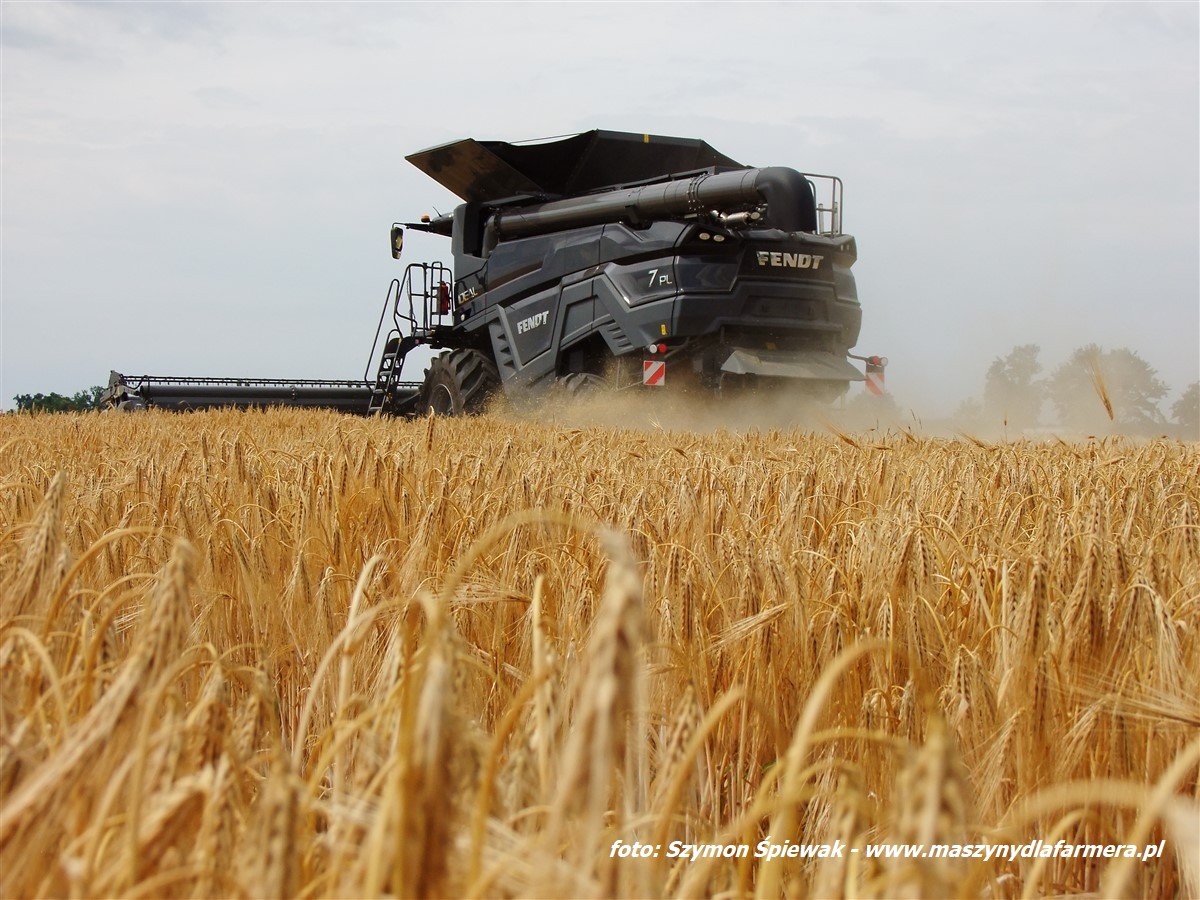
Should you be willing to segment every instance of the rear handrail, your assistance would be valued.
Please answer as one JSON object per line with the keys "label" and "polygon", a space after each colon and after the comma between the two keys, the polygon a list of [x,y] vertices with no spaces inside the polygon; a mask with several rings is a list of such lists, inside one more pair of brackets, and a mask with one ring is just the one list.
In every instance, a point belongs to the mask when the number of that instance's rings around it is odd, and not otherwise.
{"label": "rear handrail", "polygon": [[837,176],[827,175],[805,172],[804,176],[813,184],[818,218],[817,233],[826,236],[840,236],[843,232],[843,181]]}
{"label": "rear handrail", "polygon": [[[388,340],[394,333],[399,339],[404,337],[404,324],[408,325],[409,334],[419,339],[429,334],[432,330],[431,319],[436,318],[436,324],[440,326],[443,316],[453,314],[452,304],[447,302],[445,312],[439,304],[439,292],[443,283],[449,292],[450,270],[443,263],[411,263],[406,268],[402,279],[391,279],[364,371],[364,381],[372,380],[376,350],[387,314],[390,306],[392,317],[392,327],[388,333]],[[401,304],[407,296],[407,315],[403,310]],[[418,320],[417,302],[419,298],[421,308]],[[419,269],[420,281],[418,286],[415,274]]]}
{"label": "rear handrail", "polygon": [[[379,336],[382,331],[383,322],[393,295],[393,288],[396,289],[397,304],[402,285],[399,279],[392,279],[390,283],[383,307],[382,307],[377,327],[364,371],[363,382],[370,381],[370,375]],[[407,280],[408,274],[406,270],[405,279]],[[395,309],[392,316],[396,316]]]}
{"label": "rear handrail", "polygon": [[[431,328],[431,318],[437,317],[437,324],[441,324],[442,317],[452,313],[452,304],[450,300],[450,288],[451,278],[450,271],[443,263],[411,263],[405,274],[405,281],[408,285],[409,313],[408,319],[416,326],[415,299],[419,297],[422,305],[422,333],[428,333]],[[421,282],[420,289],[416,291],[412,274],[412,269],[421,269]],[[444,310],[440,294],[444,284],[446,293]]]}

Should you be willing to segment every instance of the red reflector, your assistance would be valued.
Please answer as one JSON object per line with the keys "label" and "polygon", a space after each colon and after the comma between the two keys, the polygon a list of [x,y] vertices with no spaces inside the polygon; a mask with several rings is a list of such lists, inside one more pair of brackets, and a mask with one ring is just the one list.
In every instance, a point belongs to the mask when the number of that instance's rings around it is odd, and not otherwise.
{"label": "red reflector", "polygon": [[667,353],[667,347],[664,343],[660,343],[657,348],[658,352],[663,353]]}

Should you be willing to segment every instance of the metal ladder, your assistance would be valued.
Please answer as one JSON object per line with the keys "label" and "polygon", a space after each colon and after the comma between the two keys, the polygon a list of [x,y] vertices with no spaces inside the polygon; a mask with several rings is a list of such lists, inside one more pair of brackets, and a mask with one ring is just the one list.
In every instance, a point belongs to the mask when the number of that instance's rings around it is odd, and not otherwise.
{"label": "metal ladder", "polygon": [[[451,271],[441,263],[412,263],[407,266],[402,279],[393,279],[390,284],[364,372],[364,381],[372,384],[368,407],[368,415],[395,410],[399,380],[405,358],[412,349],[427,342],[431,333],[443,316],[453,314],[450,293]],[[373,380],[370,374],[379,337],[390,307],[392,320]],[[410,396],[418,385],[414,383],[406,385]],[[402,309],[402,301],[407,297],[407,313]],[[405,335],[405,323],[409,331]]]}

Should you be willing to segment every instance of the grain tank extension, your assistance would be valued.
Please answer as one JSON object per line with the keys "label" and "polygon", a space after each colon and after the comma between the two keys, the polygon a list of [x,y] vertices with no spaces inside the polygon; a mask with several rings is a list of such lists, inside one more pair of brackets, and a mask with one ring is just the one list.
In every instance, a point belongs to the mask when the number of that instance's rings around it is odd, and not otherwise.
{"label": "grain tank extension", "polygon": [[[744,390],[791,390],[798,398],[835,399],[864,376],[850,361],[862,317],[851,270],[857,255],[854,238],[843,233],[841,180],[780,167],[747,168],[698,140],[595,130],[564,139],[524,145],[466,139],[413,154],[406,159],[462,199],[452,213],[392,227],[392,254],[400,258],[405,227],[449,237],[453,265],[412,263],[391,286],[362,379],[341,382],[112,376],[107,396],[117,406],[316,405],[363,413],[460,414],[480,411],[497,392],[526,397],[563,392],[684,389],[721,395]],[[400,381],[404,359],[418,346],[439,350],[419,383]]]}

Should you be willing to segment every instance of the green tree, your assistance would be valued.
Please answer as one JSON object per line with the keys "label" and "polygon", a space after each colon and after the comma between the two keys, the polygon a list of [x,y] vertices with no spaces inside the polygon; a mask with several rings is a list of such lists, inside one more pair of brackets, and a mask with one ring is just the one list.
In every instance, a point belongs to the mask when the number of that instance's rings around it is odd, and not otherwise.
{"label": "green tree", "polygon": [[1157,404],[1167,395],[1167,385],[1158,378],[1155,370],[1135,352],[1125,347],[1106,351],[1093,343],[1075,350],[1069,359],[1052,374],[1047,386],[1048,394],[1058,413],[1058,420],[1062,425],[1088,430],[1104,431],[1123,430],[1138,433],[1150,433],[1161,429],[1166,422]]}
{"label": "green tree", "polygon": [[986,374],[983,405],[984,417],[994,422],[1002,422],[1008,427],[1019,429],[1037,426],[1046,393],[1045,382],[1039,378],[1042,368],[1039,358],[1040,347],[1034,343],[1015,347],[1006,357],[995,359]]}
{"label": "green tree", "polygon": [[69,397],[53,392],[49,394],[28,394],[16,395],[13,399],[18,411],[35,412],[60,412],[83,411],[101,408],[100,396],[104,389],[100,386],[94,386],[87,390],[82,390]]}
{"label": "green tree", "polygon": [[959,427],[975,429],[979,427],[983,419],[983,405],[976,397],[972,396],[961,401],[953,414],[953,420]]}
{"label": "green tree", "polygon": [[1190,385],[1176,402],[1171,407],[1172,417],[1181,430],[1183,437],[1190,440],[1200,439],[1200,382],[1195,382]]}

